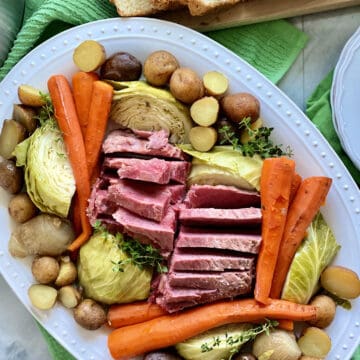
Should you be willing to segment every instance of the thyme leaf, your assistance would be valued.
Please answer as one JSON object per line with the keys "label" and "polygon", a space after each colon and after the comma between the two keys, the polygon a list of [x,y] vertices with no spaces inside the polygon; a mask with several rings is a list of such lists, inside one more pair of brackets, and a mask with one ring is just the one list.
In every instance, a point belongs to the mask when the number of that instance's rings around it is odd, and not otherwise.
{"label": "thyme leaf", "polygon": [[54,110],[49,94],[47,94],[40,92],[40,97],[44,100],[45,104],[40,109],[36,117],[40,124],[40,126],[44,125],[45,122],[50,119],[54,118]]}

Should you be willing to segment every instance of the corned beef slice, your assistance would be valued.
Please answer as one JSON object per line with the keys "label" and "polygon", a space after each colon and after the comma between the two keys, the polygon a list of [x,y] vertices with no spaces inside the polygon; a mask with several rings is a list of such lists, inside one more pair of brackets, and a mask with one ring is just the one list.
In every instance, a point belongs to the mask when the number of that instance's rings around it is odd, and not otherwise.
{"label": "corned beef slice", "polygon": [[254,257],[241,255],[217,253],[208,249],[183,249],[175,248],[171,260],[170,267],[170,271],[214,271],[237,270],[245,271],[246,270],[253,270],[254,264]]}
{"label": "corned beef slice", "polygon": [[223,209],[234,208],[232,209],[247,207],[256,207],[260,206],[260,196],[257,192],[253,191],[242,190],[233,186],[217,185],[192,185],[186,196],[184,202],[187,207],[192,208],[218,208]]}
{"label": "corned beef slice", "polygon": [[224,209],[207,208],[180,208],[179,219],[182,224],[189,225],[212,226],[234,226],[243,225],[250,226],[260,225],[262,217],[261,209],[257,208]]}
{"label": "corned beef slice", "polygon": [[225,272],[172,272],[168,274],[169,285],[173,287],[183,287],[201,289],[216,289],[224,291],[230,288],[241,288],[243,292],[248,292],[251,287],[253,277],[251,271],[229,271]]}
{"label": "corned beef slice", "polygon": [[170,180],[183,184],[185,184],[188,173],[191,165],[189,162],[181,161],[168,161],[156,158],[150,159],[126,158],[106,158],[104,161],[104,168],[116,169],[120,179],[131,179],[144,181],[162,184],[166,184],[170,182]]}
{"label": "corned beef slice", "polygon": [[179,234],[176,241],[176,248],[211,248],[229,250],[233,250],[246,253],[257,254],[259,250],[261,242],[261,235],[259,234],[249,232],[245,234],[243,230],[211,228],[212,229],[181,226]]}
{"label": "corned beef slice", "polygon": [[163,130],[156,132],[154,132],[145,139],[143,135],[147,132],[137,132],[138,135],[122,130],[115,130],[110,132],[103,144],[103,151],[105,154],[124,153],[129,153],[152,156],[156,156],[185,160],[186,156],[180,149],[173,145],[168,143],[168,134]]}
{"label": "corned beef slice", "polygon": [[121,207],[119,207],[112,215],[122,228],[125,233],[140,241],[153,244],[157,248],[158,248],[164,252],[168,252],[173,250],[174,237],[176,226],[176,212],[170,207],[169,207],[165,217],[159,223],[139,216]]}
{"label": "corned beef slice", "polygon": [[163,219],[168,208],[171,203],[175,203],[181,199],[181,195],[185,190],[185,185],[170,185],[168,186],[143,182],[128,180],[120,180],[114,185],[110,185],[108,189],[108,195],[111,201],[122,207],[148,219],[151,219],[159,222]]}

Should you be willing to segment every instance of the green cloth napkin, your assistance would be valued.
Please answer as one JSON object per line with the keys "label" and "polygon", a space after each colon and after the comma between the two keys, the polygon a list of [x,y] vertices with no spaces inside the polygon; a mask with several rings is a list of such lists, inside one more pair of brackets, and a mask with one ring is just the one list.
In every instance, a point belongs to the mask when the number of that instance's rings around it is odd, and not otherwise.
{"label": "green cloth napkin", "polygon": [[[243,26],[225,30],[221,30],[207,33],[206,35],[222,44],[250,63],[271,80],[275,83],[279,81],[290,67],[306,43],[307,36],[285,21],[280,20],[265,23]],[[0,71],[0,81],[16,63],[34,47],[48,38],[72,26],[81,24],[96,20],[118,16],[114,8],[107,0],[26,0],[26,5],[23,26],[17,37],[6,61]],[[314,118],[321,131],[326,130],[326,126],[331,122],[331,115],[328,92],[331,83],[327,82],[314,95],[309,102],[309,116]],[[55,360],[75,360],[59,343],[43,329],[39,323],[39,328],[47,342],[50,353]],[[360,175],[355,173],[353,168],[352,173],[354,177]],[[340,147],[334,147],[338,151],[342,151]],[[346,163],[350,168],[352,163]],[[360,356],[353,359],[360,360]]]}

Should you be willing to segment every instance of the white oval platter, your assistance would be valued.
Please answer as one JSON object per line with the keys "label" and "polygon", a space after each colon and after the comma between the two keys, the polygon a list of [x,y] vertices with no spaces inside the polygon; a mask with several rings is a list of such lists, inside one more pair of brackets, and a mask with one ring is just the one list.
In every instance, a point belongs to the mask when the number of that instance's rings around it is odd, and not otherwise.
{"label": "white oval platter", "polygon": [[359,100],[360,88],[360,28],[353,34],[344,47],[342,51],[335,69],[331,95],[334,125],[342,145],[344,149],[355,165],[360,169],[360,143],[359,139],[360,129],[359,115],[360,111],[360,104]]}
{"label": "white oval platter", "polygon": [[[360,197],[358,189],[344,166],[326,141],[298,107],[284,94],[256,70],[233,53],[205,36],[184,27],[172,23],[146,18],[114,18],[86,24],[69,30],[58,35],[39,46],[20,61],[0,84],[0,120],[11,117],[13,103],[18,102],[17,87],[24,82],[47,92],[46,83],[49,76],[56,73],[61,73],[70,77],[77,70],[72,61],[73,49],[85,39],[96,39],[105,46],[107,55],[120,51],[128,51],[143,61],[151,51],[162,49],[170,51],[178,58],[182,66],[191,67],[201,75],[208,70],[217,70],[226,74],[230,82],[230,92],[245,91],[255,94],[261,103],[261,115],[268,126],[274,127],[274,140],[285,146],[290,145],[294,152],[298,172],[304,177],[315,175],[324,175],[333,178],[333,184],[326,203],[322,211],[342,248],[335,260],[336,264],[344,264],[360,274],[360,244],[357,237],[360,232]],[[2,235],[0,239],[0,270],[4,277],[23,304],[44,327],[70,352],[79,360],[106,360],[111,358],[106,346],[108,329],[103,329],[91,332],[78,327],[72,317],[71,312],[58,305],[50,311],[39,311],[32,307],[27,296],[27,289],[34,281],[29,266],[29,259],[21,260],[12,258],[8,252],[7,245],[11,229],[11,224],[7,211],[8,195],[1,191],[0,226]],[[327,330],[332,340],[332,349],[327,358],[331,360],[349,360],[359,342],[360,334],[360,301],[353,301],[353,309],[349,311],[338,308],[335,320]]]}

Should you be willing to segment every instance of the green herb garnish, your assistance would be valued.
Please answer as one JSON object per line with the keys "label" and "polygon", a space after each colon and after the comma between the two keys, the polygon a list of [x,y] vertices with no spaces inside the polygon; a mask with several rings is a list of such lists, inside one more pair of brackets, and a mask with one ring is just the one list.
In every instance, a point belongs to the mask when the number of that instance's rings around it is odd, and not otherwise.
{"label": "green herb garnish", "polygon": [[244,118],[239,124],[239,129],[247,132],[249,136],[249,140],[246,144],[242,144],[238,136],[232,127],[228,125],[222,126],[219,130],[220,135],[222,135],[221,145],[229,143],[233,146],[233,149],[241,152],[245,156],[249,156],[260,155],[262,158],[277,157],[285,155],[292,156],[292,150],[288,147],[285,152],[281,149],[281,145],[274,145],[270,138],[273,128],[263,127],[256,129],[251,128],[251,118]]}
{"label": "green herb garnish", "polygon": [[44,100],[45,104],[40,109],[36,118],[39,122],[41,127],[48,119],[54,118],[54,109],[49,94],[47,94],[40,92],[40,97]]}

